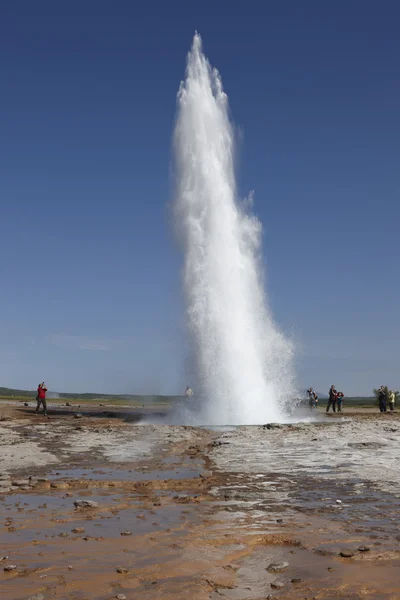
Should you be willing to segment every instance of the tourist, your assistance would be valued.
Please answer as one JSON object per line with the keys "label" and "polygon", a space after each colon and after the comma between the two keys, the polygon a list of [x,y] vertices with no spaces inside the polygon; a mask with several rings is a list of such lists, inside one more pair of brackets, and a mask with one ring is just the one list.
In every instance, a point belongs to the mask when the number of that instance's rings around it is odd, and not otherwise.
{"label": "tourist", "polygon": [[338,412],[342,412],[342,406],[344,395],[342,392],[339,392],[337,395],[337,408]]}
{"label": "tourist", "polygon": [[389,405],[390,411],[394,411],[395,404],[395,400],[396,396],[394,391],[392,389],[389,394]]}
{"label": "tourist", "polygon": [[329,391],[328,405],[327,406],[326,410],[327,414],[329,412],[329,408],[332,406],[332,407],[333,412],[337,412],[336,411],[337,392],[334,385],[332,385]]}
{"label": "tourist", "polygon": [[44,382],[43,382],[38,386],[37,391],[37,405],[35,413],[37,414],[39,413],[40,405],[43,404],[44,417],[45,416],[47,416],[47,412],[46,395],[47,389]]}
{"label": "tourist", "polygon": [[309,399],[309,405],[311,409],[313,409],[317,408],[318,398],[317,394],[316,393],[311,386],[309,390],[307,390],[307,391]]}
{"label": "tourist", "polygon": [[385,386],[381,386],[378,390],[378,392],[379,408],[381,413],[386,412],[387,412],[386,402],[387,400],[387,390],[386,392]]}
{"label": "tourist", "polygon": [[189,387],[191,386],[187,386],[185,392],[185,397],[186,399],[190,399],[193,395],[193,392],[191,388]]}

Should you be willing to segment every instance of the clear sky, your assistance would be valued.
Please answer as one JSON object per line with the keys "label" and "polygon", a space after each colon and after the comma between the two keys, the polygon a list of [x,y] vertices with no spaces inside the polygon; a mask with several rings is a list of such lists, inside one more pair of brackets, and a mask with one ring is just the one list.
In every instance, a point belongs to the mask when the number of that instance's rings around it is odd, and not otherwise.
{"label": "clear sky", "polygon": [[171,140],[178,86],[184,75],[186,55],[196,28],[202,36],[205,52],[221,73],[240,140],[238,175],[240,195],[255,189],[255,210],[264,225],[264,251],[269,299],[277,322],[296,342],[298,383],[325,392],[333,382],[347,394],[365,394],[381,384],[400,387],[399,255],[400,189],[400,120],[399,33],[400,5],[395,1],[250,0],[184,1],[5,1],[0,4],[0,217],[0,385],[33,389],[43,378],[53,391],[181,393],[186,381],[180,274],[181,260],[170,230],[168,204],[171,200]]}

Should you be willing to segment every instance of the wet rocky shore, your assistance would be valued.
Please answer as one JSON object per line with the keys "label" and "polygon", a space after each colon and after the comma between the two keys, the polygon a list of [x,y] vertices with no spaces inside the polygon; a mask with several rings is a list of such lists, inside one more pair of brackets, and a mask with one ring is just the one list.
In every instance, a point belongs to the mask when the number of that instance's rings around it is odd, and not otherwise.
{"label": "wet rocky shore", "polygon": [[275,598],[300,600],[371,599],[398,600],[400,596],[400,482],[398,465],[400,421],[396,415],[350,414],[320,422],[216,429],[151,424],[152,414],[127,408],[109,409],[97,408],[66,409],[54,406],[49,419],[34,416],[30,406],[0,405],[0,591],[3,600],[64,598],[69,600],[178,598],[260,600]]}

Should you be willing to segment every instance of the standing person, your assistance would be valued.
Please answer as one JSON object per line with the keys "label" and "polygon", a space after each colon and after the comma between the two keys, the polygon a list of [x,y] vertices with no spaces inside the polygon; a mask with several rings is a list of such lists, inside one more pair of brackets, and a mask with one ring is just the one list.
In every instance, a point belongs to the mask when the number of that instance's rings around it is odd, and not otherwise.
{"label": "standing person", "polygon": [[40,405],[43,404],[43,406],[44,416],[47,416],[47,410],[46,395],[47,389],[44,382],[43,382],[38,386],[37,391],[37,405],[35,413],[37,414],[39,413]]}
{"label": "standing person", "polygon": [[333,413],[334,412],[336,412],[336,408],[337,392],[334,385],[330,386],[328,403],[326,410],[327,414],[329,412],[329,408],[332,406]]}
{"label": "standing person", "polygon": [[188,387],[187,385],[185,392],[185,398],[187,399],[191,399],[192,395],[193,397],[193,392],[189,385]]}
{"label": "standing person", "polygon": [[311,386],[309,390],[307,390],[307,391],[309,398],[309,404],[311,408],[312,409],[313,409],[317,408],[318,398],[317,394],[316,393]]}
{"label": "standing person", "polygon": [[381,386],[378,390],[378,392],[379,408],[381,413],[386,412],[387,412],[386,401],[386,393],[385,386]]}
{"label": "standing person", "polygon": [[338,412],[342,412],[342,406],[344,395],[342,392],[339,392],[337,395],[337,406]]}
{"label": "standing person", "polygon": [[389,407],[391,412],[394,411],[395,403],[395,393],[393,390],[389,392]]}

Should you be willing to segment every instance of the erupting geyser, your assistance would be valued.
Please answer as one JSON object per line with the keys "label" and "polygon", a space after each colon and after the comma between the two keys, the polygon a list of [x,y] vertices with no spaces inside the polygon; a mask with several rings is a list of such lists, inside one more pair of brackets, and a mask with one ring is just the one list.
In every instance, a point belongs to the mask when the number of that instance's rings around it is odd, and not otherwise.
{"label": "erupting geyser", "polygon": [[261,224],[248,210],[248,206],[238,201],[234,170],[234,132],[228,116],[228,103],[218,71],[212,69],[202,51],[201,38],[196,34],[188,57],[186,79],[181,85],[178,95],[178,113],[174,136],[176,168],[176,182],[175,217],[184,253],[184,291],[187,308],[187,320],[190,333],[196,372],[196,404],[201,402],[202,421],[211,424],[253,424],[283,420],[287,403],[293,398],[292,345],[276,327],[269,312],[263,286],[260,266]]}

